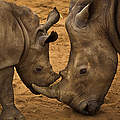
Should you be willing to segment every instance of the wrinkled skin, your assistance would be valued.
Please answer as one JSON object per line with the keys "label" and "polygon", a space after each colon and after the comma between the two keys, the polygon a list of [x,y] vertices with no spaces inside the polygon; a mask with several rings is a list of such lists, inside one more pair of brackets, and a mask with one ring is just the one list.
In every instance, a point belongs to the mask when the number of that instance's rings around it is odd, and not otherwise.
{"label": "wrinkled skin", "polygon": [[118,0],[99,0],[101,1],[95,0],[71,0],[70,11],[66,21],[66,27],[71,43],[71,50],[68,65],[64,70],[60,72],[62,79],[59,83],[50,87],[39,87],[33,84],[34,89],[38,92],[52,98],[56,98],[61,101],[67,104],[77,111],[84,114],[91,115],[95,114],[99,110],[101,105],[104,103],[104,99],[110,87],[115,75],[118,63],[117,59],[117,52],[120,52],[120,42],[119,38],[115,24],[116,20],[115,15],[115,10]]}
{"label": "wrinkled skin", "polygon": [[37,15],[33,14],[31,10],[25,7],[21,7],[17,6],[14,4],[1,1],[0,2],[0,43],[1,41],[0,48],[0,105],[1,103],[3,109],[1,114],[0,116],[0,120],[22,120],[26,119],[24,117],[16,107],[14,103],[14,97],[12,84],[14,72],[14,67],[15,67],[20,77],[23,82],[33,93],[37,94],[37,92],[33,90],[32,86],[32,82],[33,83],[39,86],[48,86],[61,76],[59,75],[53,71],[51,64],[50,66],[49,57],[49,43],[52,42],[56,41],[58,37],[57,33],[53,31],[48,36],[47,32],[52,25],[53,27],[53,24],[57,23],[60,17],[59,13],[55,7],[49,14],[46,23],[42,25],[40,24],[39,23],[39,19]]}

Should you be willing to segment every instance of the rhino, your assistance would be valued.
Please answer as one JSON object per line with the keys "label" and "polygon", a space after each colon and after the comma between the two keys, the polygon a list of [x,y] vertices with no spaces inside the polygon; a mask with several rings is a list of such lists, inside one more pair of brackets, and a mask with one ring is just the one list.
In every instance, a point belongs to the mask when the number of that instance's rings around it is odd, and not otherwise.
{"label": "rhino", "polygon": [[14,103],[14,97],[12,84],[14,72],[14,68],[16,68],[17,72],[19,75],[24,84],[30,89],[32,93],[37,94],[38,94],[32,87],[32,83],[43,87],[48,86],[58,79],[60,75],[54,72],[50,63],[49,58],[49,43],[52,42],[56,41],[58,37],[57,33],[53,31],[49,34],[47,32],[53,25],[59,21],[60,16],[58,10],[55,8],[50,12],[47,18],[47,20],[45,24],[40,24],[39,21],[39,17],[35,14],[28,8],[23,6],[17,6],[16,4],[3,1],[0,1],[0,103],[2,106],[2,112],[0,116],[0,120],[22,120],[26,119],[24,117],[16,107]]}
{"label": "rhino", "polygon": [[65,69],[60,72],[60,74],[62,77],[61,81],[51,86],[47,87],[40,87],[34,84],[32,85],[34,89],[38,92],[47,96],[51,98],[55,98],[64,103],[68,105],[78,112],[87,115],[92,115],[96,114],[99,110],[102,104],[104,104],[104,99],[110,87],[116,73],[118,62],[118,58],[117,53],[120,53],[120,1],[118,0],[71,0],[70,3],[69,14],[65,22],[66,29],[68,33],[71,45],[71,50],[69,60],[67,65]]}

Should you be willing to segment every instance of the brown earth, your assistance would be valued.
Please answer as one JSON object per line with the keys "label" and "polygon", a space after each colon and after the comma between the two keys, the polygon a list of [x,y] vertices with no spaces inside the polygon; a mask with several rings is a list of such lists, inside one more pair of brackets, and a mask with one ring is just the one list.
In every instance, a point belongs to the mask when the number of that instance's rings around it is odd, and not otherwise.
{"label": "brown earth", "polygon": [[[107,96],[106,95],[105,103],[97,115],[91,117],[89,116],[84,116],[75,112],[69,107],[61,103],[56,100],[47,98],[47,97],[40,95],[41,96],[36,96],[31,93],[24,85],[20,80],[17,74],[18,73],[15,73],[14,80],[13,84],[15,93],[15,101],[16,105],[24,115],[26,118],[26,120],[120,120],[120,59],[119,61],[119,65],[117,74]],[[69,6],[69,0],[6,0],[8,1],[16,3],[19,5],[23,5],[28,7],[32,9],[37,15],[39,15],[41,23],[42,22],[44,22],[47,16],[48,12],[52,10],[52,8],[56,6],[60,12],[61,16],[61,19],[59,23],[52,28],[52,29],[56,30],[59,34],[59,39],[54,43],[50,44],[50,60],[53,67],[55,72],[57,72],[63,69],[66,65],[68,60],[70,49],[70,45],[69,41],[64,25],[65,19],[67,15]]]}

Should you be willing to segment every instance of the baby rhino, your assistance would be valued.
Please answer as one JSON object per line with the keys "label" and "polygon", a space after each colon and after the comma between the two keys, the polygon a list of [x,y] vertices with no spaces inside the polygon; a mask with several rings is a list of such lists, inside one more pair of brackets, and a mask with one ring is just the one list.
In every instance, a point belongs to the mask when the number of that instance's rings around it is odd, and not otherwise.
{"label": "baby rhino", "polygon": [[58,36],[56,32],[52,31],[50,35],[47,34],[47,32],[52,25],[53,27],[53,24],[57,23],[60,17],[59,13],[56,8],[51,12],[50,12],[48,16],[47,21],[45,24],[39,24],[39,18],[37,15],[33,14],[31,10],[25,7],[21,7],[16,5],[15,4],[2,1],[0,1],[0,102],[2,106],[2,112],[0,116],[0,120],[23,120],[25,119],[18,109],[16,107],[14,103],[14,97],[12,84],[14,72],[14,67],[15,67],[20,77],[23,82],[33,93],[38,94],[32,88],[32,83],[42,87],[48,86],[52,83],[57,79],[59,78],[59,75],[54,72],[53,71],[49,61],[49,42],[53,42],[57,40]]}

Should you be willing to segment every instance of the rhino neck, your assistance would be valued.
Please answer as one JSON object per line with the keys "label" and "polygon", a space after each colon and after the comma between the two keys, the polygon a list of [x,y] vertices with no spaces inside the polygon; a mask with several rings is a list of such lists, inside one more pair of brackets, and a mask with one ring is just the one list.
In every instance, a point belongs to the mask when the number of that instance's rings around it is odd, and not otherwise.
{"label": "rhino neck", "polygon": [[119,0],[93,0],[93,4],[91,10],[91,14],[92,12],[91,18],[93,19],[97,16],[102,16],[103,22],[104,20],[105,28],[109,36],[109,40],[112,44],[116,51],[120,53],[120,4]]}
{"label": "rhino neck", "polygon": [[22,54],[21,57],[19,64],[19,65],[25,60],[28,55],[30,43],[29,36],[27,31],[20,18],[17,18],[17,20],[23,32],[24,40],[24,49]]}
{"label": "rhino neck", "polygon": [[117,3],[116,16],[116,20],[117,28],[119,36],[120,38],[120,1],[116,0],[119,1]]}
{"label": "rhino neck", "polygon": [[[93,2],[90,9],[90,19],[93,20],[97,18],[100,18],[101,16],[101,20],[103,23],[107,33],[109,36],[109,40],[112,44],[115,50],[120,53],[120,4],[119,0],[92,0]],[[72,20],[74,24],[75,10],[73,12],[73,10],[75,7],[76,6],[72,4],[77,4],[77,2],[83,3],[82,2],[86,0],[71,0],[71,3],[73,7],[73,9],[69,8],[71,9],[71,14],[69,14],[68,19],[67,21],[71,22]]]}
{"label": "rhino neck", "polygon": [[110,40],[113,46],[116,50],[116,51],[120,53],[120,34],[119,36],[120,30],[120,22],[116,21],[119,19],[120,20],[119,18],[120,14],[118,9],[120,9],[120,2],[117,0],[112,0],[108,3],[110,3],[109,6],[110,4],[108,15],[106,13],[106,24],[108,24],[108,29],[107,27],[109,34]]}

